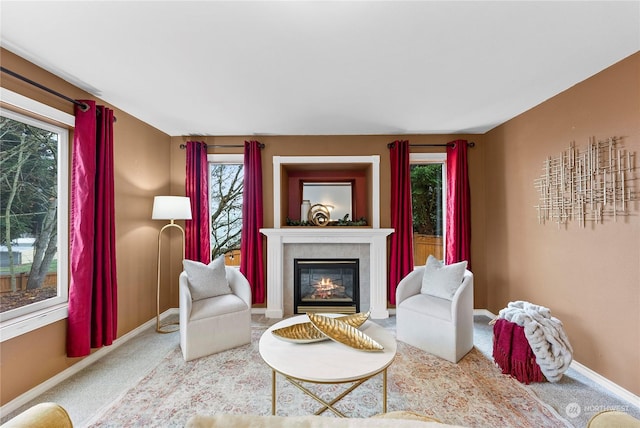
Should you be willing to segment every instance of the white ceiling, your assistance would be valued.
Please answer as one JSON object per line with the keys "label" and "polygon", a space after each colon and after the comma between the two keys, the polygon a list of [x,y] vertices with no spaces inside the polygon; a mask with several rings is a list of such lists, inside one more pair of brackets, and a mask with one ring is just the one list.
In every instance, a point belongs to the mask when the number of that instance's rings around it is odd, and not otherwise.
{"label": "white ceiling", "polygon": [[532,1],[408,1],[260,1],[256,2],[186,1],[42,1],[0,1],[2,46],[171,135],[301,135],[441,133],[483,133],[640,50],[640,1]]}

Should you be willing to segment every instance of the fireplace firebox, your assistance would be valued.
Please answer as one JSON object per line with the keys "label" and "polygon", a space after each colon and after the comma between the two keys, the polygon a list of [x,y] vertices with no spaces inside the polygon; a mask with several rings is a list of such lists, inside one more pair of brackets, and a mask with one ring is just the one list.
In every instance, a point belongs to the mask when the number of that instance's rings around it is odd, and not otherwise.
{"label": "fireplace firebox", "polygon": [[344,313],[359,313],[359,259],[294,259],[294,313],[321,312]]}

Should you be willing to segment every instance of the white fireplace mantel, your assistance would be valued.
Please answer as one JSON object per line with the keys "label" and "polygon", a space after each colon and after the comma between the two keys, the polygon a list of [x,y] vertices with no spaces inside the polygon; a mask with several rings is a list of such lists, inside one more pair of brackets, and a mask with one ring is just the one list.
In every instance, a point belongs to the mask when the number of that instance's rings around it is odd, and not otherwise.
{"label": "white fireplace mantel", "polygon": [[369,244],[370,265],[370,304],[371,318],[376,319],[388,318],[389,314],[387,307],[387,236],[393,233],[394,229],[363,227],[359,228],[339,227],[293,227],[287,228],[260,229],[261,233],[267,236],[267,307],[264,315],[269,318],[283,318],[284,314],[283,285],[283,253],[285,244]]}

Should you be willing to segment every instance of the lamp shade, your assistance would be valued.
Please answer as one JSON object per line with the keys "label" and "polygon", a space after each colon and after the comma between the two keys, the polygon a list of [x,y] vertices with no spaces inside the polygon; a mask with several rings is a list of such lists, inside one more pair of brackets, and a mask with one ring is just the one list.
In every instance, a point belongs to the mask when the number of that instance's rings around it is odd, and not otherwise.
{"label": "lamp shade", "polygon": [[191,220],[192,217],[189,197],[173,196],[156,196],[154,199],[152,219],[157,220]]}

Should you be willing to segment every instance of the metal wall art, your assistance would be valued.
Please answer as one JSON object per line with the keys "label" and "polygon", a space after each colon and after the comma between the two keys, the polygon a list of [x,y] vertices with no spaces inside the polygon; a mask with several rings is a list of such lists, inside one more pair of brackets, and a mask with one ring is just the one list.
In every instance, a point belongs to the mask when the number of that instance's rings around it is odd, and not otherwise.
{"label": "metal wall art", "polygon": [[604,141],[598,141],[594,138],[590,138],[586,150],[577,149],[574,142],[556,158],[550,157],[543,162],[543,174],[533,182],[539,193],[541,202],[536,206],[539,224],[544,224],[549,221],[566,226],[569,221],[577,221],[580,226],[584,227],[586,222],[602,223],[607,217],[617,221],[618,217],[630,215],[630,211],[634,209],[634,201],[638,200],[636,169],[636,154],[623,149],[621,137],[611,137]]}

